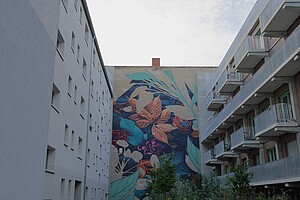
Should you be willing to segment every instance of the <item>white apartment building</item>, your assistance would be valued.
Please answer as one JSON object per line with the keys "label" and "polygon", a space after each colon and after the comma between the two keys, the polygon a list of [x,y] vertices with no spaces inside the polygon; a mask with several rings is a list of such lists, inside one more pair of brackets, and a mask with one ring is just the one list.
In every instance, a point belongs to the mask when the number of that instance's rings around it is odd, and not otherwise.
{"label": "white apartment building", "polygon": [[0,102],[1,150],[0,169],[1,173],[0,192],[1,199],[69,199],[107,199],[109,187],[109,155],[111,140],[112,114],[112,102],[113,92],[106,68],[103,62],[94,30],[85,0],[57,0],[39,1],[33,0],[13,1],[3,0],[0,4],[1,59],[2,63],[0,69],[0,88],[1,94]]}
{"label": "white apartment building", "polygon": [[[258,0],[220,64],[218,69],[207,86],[206,90],[199,94],[200,115],[200,134],[202,169],[202,173],[208,175],[212,173],[218,176],[229,176],[234,166],[243,162],[248,163],[254,175],[250,185],[265,188],[272,186],[284,188],[294,188],[296,192],[300,182],[300,114],[299,110],[300,98],[300,0]],[[300,198],[299,193],[295,193],[295,198]]]}

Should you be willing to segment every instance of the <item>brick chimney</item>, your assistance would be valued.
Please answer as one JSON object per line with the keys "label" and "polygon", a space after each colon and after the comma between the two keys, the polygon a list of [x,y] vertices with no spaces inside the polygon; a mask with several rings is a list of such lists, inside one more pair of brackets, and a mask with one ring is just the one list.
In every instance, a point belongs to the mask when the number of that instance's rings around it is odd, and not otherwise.
{"label": "brick chimney", "polygon": [[160,66],[160,58],[152,58],[152,67],[154,67],[159,68]]}

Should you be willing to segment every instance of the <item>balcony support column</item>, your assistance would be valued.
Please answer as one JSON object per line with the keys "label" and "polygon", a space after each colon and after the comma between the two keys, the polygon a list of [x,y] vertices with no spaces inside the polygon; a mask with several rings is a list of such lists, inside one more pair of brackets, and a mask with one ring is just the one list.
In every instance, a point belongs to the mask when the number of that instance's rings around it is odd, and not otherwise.
{"label": "balcony support column", "polygon": [[260,164],[265,164],[265,152],[263,147],[261,148],[259,148],[259,152]]}
{"label": "balcony support column", "polygon": [[[295,85],[295,81],[294,77],[291,79],[293,80],[288,83],[290,93],[291,103],[293,106],[292,105],[292,110],[293,114],[296,119],[297,123],[300,124],[300,118],[299,107],[296,94],[297,94],[296,86]],[[296,137],[297,139],[297,143],[299,152],[300,154],[300,130],[299,130]],[[298,128],[300,129],[299,126]]]}
{"label": "balcony support column", "polygon": [[298,103],[297,102],[297,95],[296,97],[297,92],[296,88],[295,83],[294,77],[293,77],[291,82],[288,83],[290,94],[291,102],[292,106],[292,110],[293,114],[296,119],[298,124],[300,124],[299,107]]}
{"label": "balcony support column", "polygon": [[279,138],[280,137],[276,138],[275,143],[276,157],[278,158],[275,160],[278,160],[282,158],[283,158],[282,151],[282,145]]}

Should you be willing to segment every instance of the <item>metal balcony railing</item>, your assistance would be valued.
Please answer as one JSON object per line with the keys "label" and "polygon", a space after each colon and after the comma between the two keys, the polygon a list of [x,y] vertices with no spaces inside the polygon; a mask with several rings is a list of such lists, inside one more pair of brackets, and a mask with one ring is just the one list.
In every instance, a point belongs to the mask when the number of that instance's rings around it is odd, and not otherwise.
{"label": "metal balcony railing", "polygon": [[277,125],[275,124],[281,124],[279,125],[295,123],[295,119],[293,115],[292,109],[292,105],[290,105],[286,103],[279,103],[269,107],[269,108],[257,116],[255,118],[255,129],[256,135],[260,135],[263,130],[267,130],[268,128],[269,127],[273,127]]}
{"label": "metal balcony railing", "polygon": [[230,150],[229,146],[227,143],[226,145],[224,141],[222,141],[218,143],[215,147],[215,157],[217,158],[223,154],[225,152]]}
{"label": "metal balcony railing", "polygon": [[212,149],[208,150],[206,153],[205,151],[204,158],[204,162],[207,163],[211,161],[211,160],[215,158],[214,153]]}
{"label": "metal balcony railing", "polygon": [[[234,83],[236,82],[242,82],[244,78],[244,74],[242,73],[237,72],[233,71],[229,71],[225,70],[220,77],[220,79],[218,81],[218,89],[217,87],[218,92],[232,92],[239,86]],[[229,84],[233,84],[236,86],[234,87],[225,87]]]}
{"label": "metal balcony railing", "polygon": [[290,182],[294,180],[299,180],[300,176],[300,154],[290,156],[279,160],[261,165],[258,165],[250,168],[249,171],[253,172],[254,175],[251,181],[251,185],[261,185],[268,184],[281,183],[285,183]]}
{"label": "metal balcony railing", "polygon": [[[261,36],[247,36],[241,45],[238,49],[234,56],[236,67],[237,69],[246,68],[254,68],[259,61],[261,57],[268,55],[265,53],[267,50],[265,43],[266,45],[266,39],[268,39]],[[255,57],[254,55],[252,59],[248,54],[251,53],[255,53]],[[259,53],[263,53],[260,57]]]}
{"label": "metal balcony railing", "polygon": [[221,104],[225,103],[227,97],[223,95],[217,94],[216,92],[212,91],[211,91],[206,98],[206,103],[207,107],[210,107],[211,104]]}
{"label": "metal balcony railing", "polygon": [[232,149],[233,149],[239,145],[241,145],[245,140],[247,136],[245,135],[246,133],[244,132],[244,128],[242,127],[232,134],[231,135],[231,143]]}
{"label": "metal balcony railing", "polygon": [[291,56],[299,52],[300,40],[299,41],[300,35],[300,25],[294,31],[285,41],[281,46],[266,62],[253,76],[247,83],[243,85],[243,87],[226,106],[210,123],[202,132],[200,136],[200,140],[201,142],[207,138],[211,134],[226,120],[234,113],[236,109],[240,107],[251,97],[266,83],[274,76],[274,72],[282,69],[287,66],[283,63],[288,63],[289,60],[292,59]]}

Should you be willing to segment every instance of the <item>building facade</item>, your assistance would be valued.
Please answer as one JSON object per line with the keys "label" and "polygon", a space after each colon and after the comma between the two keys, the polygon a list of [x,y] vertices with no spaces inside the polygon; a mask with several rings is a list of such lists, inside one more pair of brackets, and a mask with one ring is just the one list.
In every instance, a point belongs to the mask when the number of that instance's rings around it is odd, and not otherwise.
{"label": "building facade", "polygon": [[247,163],[254,174],[251,185],[263,188],[269,186],[298,187],[300,182],[300,152],[300,114],[299,110],[300,96],[300,61],[299,57],[300,53],[300,1],[274,0],[258,0],[223,59],[218,69],[212,78],[205,93],[200,94],[199,103],[204,114],[199,123],[200,131],[200,143],[202,167],[202,174],[208,174],[213,173],[218,176],[228,176],[237,164]]}
{"label": "building facade", "polygon": [[[160,66],[160,59],[154,58],[151,66],[115,66],[115,92],[112,143],[111,148],[110,189],[109,196],[111,200],[126,199],[147,199],[147,181],[150,172],[160,160],[161,156],[165,154],[170,155],[172,152],[174,156],[172,162],[176,164],[177,175],[187,178],[192,178],[194,174],[200,172],[200,158],[199,143],[198,120],[198,90],[205,90],[205,86],[216,69],[216,67],[204,67],[172,66],[168,67],[164,66]],[[203,85],[197,87],[197,77],[202,80]]]}
{"label": "building facade", "polygon": [[1,119],[1,152],[7,152],[1,160],[1,175],[0,188],[1,199],[107,199],[109,184],[109,165],[112,124],[112,102],[113,92],[106,68],[104,65],[92,23],[85,0],[54,0],[44,1],[26,0],[20,1],[1,1],[1,21],[0,25],[1,35],[1,60],[6,67],[1,66],[1,84],[0,88],[4,98],[0,97]]}

